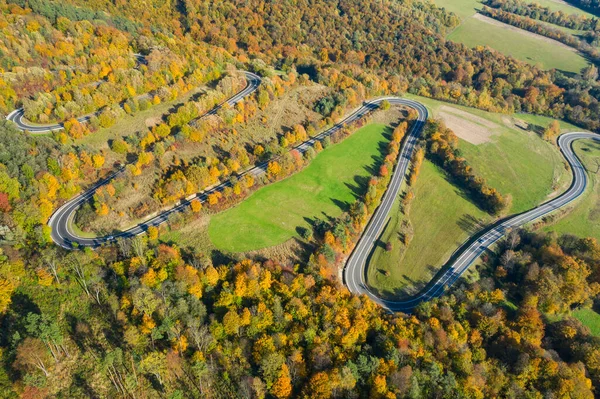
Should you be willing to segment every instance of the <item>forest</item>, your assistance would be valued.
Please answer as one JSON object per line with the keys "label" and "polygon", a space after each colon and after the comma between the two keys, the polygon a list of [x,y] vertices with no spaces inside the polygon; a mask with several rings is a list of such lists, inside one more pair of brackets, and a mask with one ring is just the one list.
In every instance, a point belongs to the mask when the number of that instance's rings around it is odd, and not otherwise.
{"label": "forest", "polygon": [[[347,126],[302,154],[293,147],[319,132],[368,99],[376,96],[414,94],[499,113],[523,112],[563,119],[593,131],[600,131],[600,85],[593,65],[574,75],[540,69],[486,48],[468,48],[443,37],[460,23],[458,17],[428,2],[299,0],[294,2],[206,1],[9,0],[0,4],[0,247],[0,398],[88,397],[239,397],[246,398],[595,397],[600,381],[600,339],[571,315],[572,310],[593,308],[600,292],[600,246],[594,239],[542,233],[534,229],[513,232],[482,258],[478,280],[462,281],[444,296],[419,306],[413,314],[389,314],[365,297],[353,296],[341,283],[338,273],[387,188],[405,137],[416,116],[403,108],[369,180],[340,217],[315,220],[302,236],[308,244],[305,262],[246,255],[225,256],[161,239],[162,229],[148,228],[147,234],[95,249],[68,251],[53,244],[47,222],[57,207],[122,166],[124,173],[100,189],[78,212],[74,222],[87,233],[107,233],[142,218],[215,184],[230,181],[229,189],[211,194],[204,206],[197,200],[178,220],[192,221],[203,213],[217,212],[237,204],[260,186],[280,180],[306,167],[320,151],[350,135],[366,121]],[[461,155],[456,135],[440,121],[430,120],[413,158],[407,187],[414,185],[424,158],[432,160],[469,199],[491,215],[502,215],[511,202],[476,173]],[[317,87],[320,97],[308,102],[312,117],[260,138],[240,133],[252,123],[264,123],[269,106],[296,90]],[[509,12],[574,28],[596,30],[596,20],[549,14],[540,7],[523,8],[516,0]],[[62,130],[42,135],[24,133],[3,118],[20,106],[31,123],[62,123]],[[246,85],[242,71],[256,72],[263,79],[257,91],[239,104],[200,118]],[[100,136],[125,119],[167,104],[154,123],[121,135]],[[242,170],[268,161],[267,173],[263,179],[237,176]],[[490,10],[503,10],[514,2],[489,0]],[[550,140],[556,135],[556,127],[543,134]],[[88,124],[75,119],[89,114]]]}

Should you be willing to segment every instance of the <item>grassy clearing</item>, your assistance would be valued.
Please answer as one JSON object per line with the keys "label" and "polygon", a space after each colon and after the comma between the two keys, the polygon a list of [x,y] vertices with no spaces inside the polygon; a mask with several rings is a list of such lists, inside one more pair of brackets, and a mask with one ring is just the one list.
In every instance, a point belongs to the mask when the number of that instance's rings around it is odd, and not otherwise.
{"label": "grassy clearing", "polygon": [[558,189],[560,181],[567,183],[566,176],[562,177],[563,173],[561,156],[548,144],[531,132],[517,132],[513,130],[508,130],[495,138],[493,142],[477,146],[464,142],[460,144],[461,152],[479,174],[486,178],[489,185],[497,189],[504,195],[512,195],[512,206],[509,213],[517,213],[533,208]]}
{"label": "grassy clearing", "polygon": [[[506,29],[501,26],[485,22],[474,17],[478,10],[484,8],[479,0],[433,0],[435,4],[458,15],[463,23],[448,35],[448,39],[465,44],[470,47],[481,46],[488,46],[498,51],[534,65],[538,65],[545,69],[556,68],[564,71],[577,73],[588,64],[584,57],[544,38],[536,37],[526,31],[520,32]],[[576,13],[590,15],[584,11],[571,6],[550,0],[542,0],[537,2],[554,10],[561,10],[571,14]]]}
{"label": "grassy clearing", "polygon": [[[563,159],[557,147],[543,140],[533,131],[525,131],[515,126],[516,121],[523,121],[529,124],[531,129],[540,131],[551,122],[552,118],[522,114],[508,115],[493,113],[466,107],[451,105],[451,107],[471,114],[495,125],[490,141],[475,146],[461,138],[459,146],[461,152],[477,173],[486,178],[490,186],[497,188],[504,195],[512,195],[512,206],[508,212],[515,213],[529,209],[544,201],[550,195],[561,188],[565,188],[571,179],[563,166]],[[426,105],[434,118],[438,116],[441,107],[449,108],[448,103],[420,97],[414,97]],[[561,121],[562,131],[578,130],[575,126]]]}
{"label": "grassy clearing", "polygon": [[579,309],[573,312],[572,311],[572,315],[591,330],[592,335],[596,336],[600,336],[600,314],[595,311],[591,309],[583,308],[585,309]]}
{"label": "grassy clearing", "polygon": [[576,205],[570,212],[551,225],[545,228],[546,231],[555,231],[560,234],[566,233],[573,234],[582,237],[594,237],[600,240],[600,163],[600,143],[592,140],[584,140],[574,143],[573,148],[582,161],[587,171],[588,179],[588,186],[581,198],[577,200]]}
{"label": "grassy clearing", "polygon": [[550,69],[554,68],[568,72],[577,73],[587,65],[587,61],[578,53],[542,38],[535,37],[523,30],[523,33],[485,22],[471,17],[466,20],[448,36],[450,40],[463,43],[469,47],[488,46],[502,53],[533,65],[537,65],[544,69]]}
{"label": "grassy clearing", "polygon": [[[413,291],[429,280],[430,277],[461,243],[477,229],[477,222],[486,223],[492,218],[476,207],[472,202],[465,198],[459,189],[446,180],[445,173],[429,161],[424,161],[414,189],[415,196],[410,207],[409,218],[414,236],[405,249],[398,239],[398,226],[404,217],[399,211],[399,201],[395,202],[391,220],[381,238],[381,243],[374,252],[369,262],[368,284],[385,295],[392,295],[409,288]],[[393,251],[387,252],[384,248],[387,241],[392,242]]]}
{"label": "grassy clearing", "polygon": [[298,228],[309,228],[312,220],[339,216],[363,191],[367,178],[375,173],[373,166],[380,160],[391,130],[383,124],[371,124],[362,128],[342,142],[322,152],[302,171],[280,182],[259,189],[239,205],[212,217],[208,230],[210,239],[217,248],[229,252],[244,252],[272,246],[283,243],[293,237],[299,237]]}
{"label": "grassy clearing", "polygon": [[[429,162],[425,162],[415,186],[415,196],[410,207],[409,217],[413,238],[406,249],[398,240],[401,225],[405,217],[400,211],[399,199],[390,213],[391,219],[371,256],[368,278],[370,286],[386,295],[411,292],[429,279],[461,243],[478,228],[478,223],[488,223],[492,218],[469,201],[459,189],[447,181],[443,172]],[[476,121],[494,132],[485,143],[475,145],[461,139],[459,147],[476,172],[486,178],[491,186],[498,188],[503,195],[511,194],[513,200],[510,213],[523,211],[543,202],[553,191],[565,188],[570,179],[563,166],[562,156],[556,147],[544,141],[535,133],[522,130],[514,125],[516,119],[525,120],[536,129],[546,126],[551,122],[550,118],[527,115],[502,115],[450,104],[426,98],[411,96],[424,103],[428,108],[432,117],[436,117],[441,112],[449,112],[449,106],[463,113],[453,113],[453,115],[461,115],[470,122]],[[565,131],[576,129],[571,125],[561,122],[561,126]],[[387,252],[384,245],[388,242],[392,243],[392,251]]]}

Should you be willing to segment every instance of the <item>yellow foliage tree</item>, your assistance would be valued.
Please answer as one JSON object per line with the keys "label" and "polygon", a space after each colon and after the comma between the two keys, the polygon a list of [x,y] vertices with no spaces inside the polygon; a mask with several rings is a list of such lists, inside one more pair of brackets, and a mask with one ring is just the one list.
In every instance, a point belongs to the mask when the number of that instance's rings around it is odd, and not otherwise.
{"label": "yellow foliage tree", "polygon": [[271,393],[276,397],[281,399],[288,398],[291,394],[292,390],[291,379],[289,369],[287,365],[284,362],[280,371],[278,377],[274,383],[271,388]]}
{"label": "yellow foliage tree", "polygon": [[12,294],[16,288],[16,286],[13,281],[3,277],[0,277],[0,314],[5,312],[11,302],[11,298]]}
{"label": "yellow foliage tree", "polygon": [[158,237],[158,232],[159,234],[158,228],[154,226],[150,226],[147,231],[148,234],[148,238],[151,240],[156,240]]}

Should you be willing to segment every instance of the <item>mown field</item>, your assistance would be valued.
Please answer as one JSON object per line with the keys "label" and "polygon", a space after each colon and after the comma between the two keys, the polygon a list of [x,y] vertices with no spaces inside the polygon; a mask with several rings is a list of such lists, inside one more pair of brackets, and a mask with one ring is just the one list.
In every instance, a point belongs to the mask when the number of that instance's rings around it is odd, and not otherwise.
{"label": "mown field", "polygon": [[584,140],[574,143],[574,149],[577,155],[579,156],[587,171],[588,181],[588,186],[585,193],[574,203],[573,208],[556,222],[545,228],[548,231],[555,231],[561,234],[565,233],[572,234],[582,237],[594,237],[600,240],[600,143],[592,140]]}
{"label": "mown field", "polygon": [[[408,218],[413,235],[412,240],[406,248],[398,240],[402,220],[407,218],[399,212],[399,199],[391,212],[391,219],[370,258],[369,283],[373,288],[387,295],[413,289],[430,278],[464,240],[484,224],[489,223],[492,217],[476,207],[461,190],[446,180],[445,173],[426,160],[414,188],[415,197],[411,204]],[[418,99],[427,105],[433,117],[455,116],[457,125],[469,130],[468,132],[455,131],[459,137],[469,132],[469,140],[476,141],[472,133],[480,127],[480,132],[487,135],[484,142],[476,145],[460,138],[459,148],[476,172],[485,178],[491,186],[512,197],[512,205],[508,213],[520,212],[535,206],[569,186],[570,177],[564,168],[562,158],[557,147],[541,139],[537,133],[523,130],[515,126],[516,120],[528,122],[535,131],[552,122],[549,118],[525,115],[501,115],[418,97]],[[576,128],[561,122],[561,127],[566,131]],[[393,251],[386,251],[385,245],[388,241],[392,243]]]}
{"label": "mown field", "polygon": [[[546,69],[556,68],[564,71],[576,73],[588,64],[585,58],[576,52],[566,48],[557,42],[537,36],[525,31],[509,29],[507,25],[500,23],[490,23],[476,17],[477,10],[484,6],[477,0],[433,0],[437,5],[455,13],[461,18],[462,24],[448,35],[448,39],[465,44],[470,47],[481,46],[488,46],[498,51],[534,65],[538,65]],[[573,13],[588,14],[583,11],[569,5],[547,0],[537,3],[555,10],[573,14]]]}
{"label": "mown field", "polygon": [[357,197],[364,189],[367,178],[376,172],[371,168],[379,161],[386,144],[389,140],[390,128],[382,124],[370,124],[360,129],[342,142],[323,151],[302,171],[284,180],[259,189],[247,199],[238,205],[212,217],[208,229],[210,239],[216,248],[230,252],[244,252],[281,244],[293,237],[299,237],[299,228],[310,228],[312,221],[340,215]]}

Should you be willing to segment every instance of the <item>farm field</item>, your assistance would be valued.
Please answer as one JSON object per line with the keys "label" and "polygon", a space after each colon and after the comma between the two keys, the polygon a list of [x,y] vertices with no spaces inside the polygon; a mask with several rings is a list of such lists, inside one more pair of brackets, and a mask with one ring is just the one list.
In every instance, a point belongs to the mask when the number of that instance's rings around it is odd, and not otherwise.
{"label": "farm field", "polygon": [[361,192],[368,177],[375,173],[373,165],[380,161],[382,152],[389,138],[390,129],[382,124],[370,124],[360,129],[342,142],[323,151],[302,171],[284,180],[259,189],[236,207],[227,210],[212,217],[208,229],[210,239],[216,248],[230,252],[244,252],[272,246],[283,243],[293,237],[299,237],[299,228],[310,228],[312,220],[338,216],[357,198],[357,193]]}
{"label": "farm field", "polygon": [[[476,11],[484,6],[478,0],[434,0],[437,5],[455,13],[462,19],[462,24],[448,35],[448,39],[463,43],[469,47],[482,46],[488,46],[504,54],[512,56],[522,61],[548,69],[554,68],[568,72],[577,73],[587,65],[587,60],[575,51],[558,42],[481,16]],[[567,13],[578,13],[586,15],[591,15],[567,4],[547,0],[539,3],[557,11],[561,10]]]}

